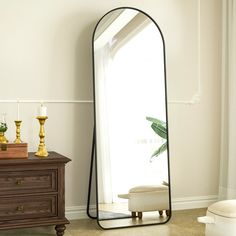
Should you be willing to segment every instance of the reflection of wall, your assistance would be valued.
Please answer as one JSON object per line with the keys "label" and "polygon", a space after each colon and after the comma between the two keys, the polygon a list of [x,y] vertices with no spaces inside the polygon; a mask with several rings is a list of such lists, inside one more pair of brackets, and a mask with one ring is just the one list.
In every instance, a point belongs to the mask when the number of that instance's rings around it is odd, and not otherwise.
{"label": "reflection of wall", "polygon": [[[197,0],[148,0],[144,1],[122,0],[115,1],[101,0],[96,5],[94,0],[81,1],[69,0],[60,0],[44,1],[28,0],[18,1],[0,1],[0,81],[7,82],[7,88],[0,93],[0,99],[13,99],[17,98],[32,99],[92,99],[92,88],[91,41],[93,29],[98,19],[107,11],[118,6],[129,5],[142,9],[148,13],[158,22],[164,33],[167,47],[167,72],[169,87],[168,98],[173,99],[190,99],[197,87],[196,75],[199,68],[197,64],[198,47],[197,34]],[[201,42],[200,57],[202,89],[202,96],[200,102],[193,106],[179,105],[170,105],[169,109],[171,153],[171,159],[172,197],[182,200],[202,199],[217,195],[219,154],[220,70],[220,36],[221,0],[201,0]],[[56,150],[72,158],[73,162],[68,165],[66,176],[66,206],[76,216],[83,210],[86,203],[90,153],[92,133],[92,104],[48,104],[49,118],[47,125],[47,143],[49,148]],[[23,111],[24,127],[22,132],[25,140],[31,140],[31,149],[35,150],[38,139],[38,124],[33,119],[37,105],[33,104],[20,106]],[[0,111],[8,111],[8,121],[12,122],[16,115],[16,107],[13,103],[7,107],[0,103]],[[62,123],[65,140],[60,138],[58,131]],[[14,135],[12,130],[7,135],[12,139]],[[14,129],[11,123],[9,129]]]}

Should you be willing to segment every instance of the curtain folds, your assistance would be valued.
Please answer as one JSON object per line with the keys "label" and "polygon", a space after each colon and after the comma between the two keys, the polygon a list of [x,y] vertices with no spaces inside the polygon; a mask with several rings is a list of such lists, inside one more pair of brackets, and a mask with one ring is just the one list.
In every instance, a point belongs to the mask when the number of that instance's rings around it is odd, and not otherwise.
{"label": "curtain folds", "polygon": [[223,14],[222,24],[223,31],[222,33],[223,37],[222,44],[222,93],[221,95],[222,99],[221,124],[221,155],[220,170],[219,193],[219,200],[236,198],[236,0],[223,0]]}
{"label": "curtain folds", "polygon": [[111,170],[110,150],[109,131],[109,121],[108,112],[107,85],[107,81],[109,77],[110,60],[110,54],[109,43],[103,47],[95,52],[95,63],[96,73],[95,77],[104,80],[103,82],[97,83],[96,94],[96,119],[97,121],[96,126],[97,138],[96,142],[97,154],[98,181],[99,185],[98,190],[99,194],[99,203],[112,203],[112,193]]}

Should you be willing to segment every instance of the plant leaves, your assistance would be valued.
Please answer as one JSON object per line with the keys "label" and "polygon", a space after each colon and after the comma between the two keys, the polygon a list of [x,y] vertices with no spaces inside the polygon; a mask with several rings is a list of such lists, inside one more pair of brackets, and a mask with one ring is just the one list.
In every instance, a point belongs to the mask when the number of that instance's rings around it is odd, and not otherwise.
{"label": "plant leaves", "polygon": [[[162,138],[165,139],[167,139],[167,132],[166,123],[158,119],[151,117],[146,117],[147,120],[152,122],[151,128],[155,131],[154,132]],[[160,146],[152,155],[150,161],[152,161],[153,157],[157,157],[161,154],[166,151],[167,147],[167,142],[166,142]]]}
{"label": "plant leaves", "polygon": [[167,132],[166,127],[163,127],[162,125],[154,123],[153,122],[151,126],[155,133],[157,134],[162,138],[167,139]]}
{"label": "plant leaves", "polygon": [[165,142],[165,143],[161,145],[158,149],[159,150],[157,150],[152,154],[151,159],[153,157],[157,157],[165,151],[166,151],[167,147],[167,142]]}
{"label": "plant leaves", "polygon": [[146,117],[147,120],[152,122],[156,124],[163,125],[161,126],[166,127],[166,123],[165,122],[155,118],[150,117]]}
{"label": "plant leaves", "polygon": [[0,126],[0,132],[6,132],[7,128],[7,127],[6,123],[2,123],[1,121]]}

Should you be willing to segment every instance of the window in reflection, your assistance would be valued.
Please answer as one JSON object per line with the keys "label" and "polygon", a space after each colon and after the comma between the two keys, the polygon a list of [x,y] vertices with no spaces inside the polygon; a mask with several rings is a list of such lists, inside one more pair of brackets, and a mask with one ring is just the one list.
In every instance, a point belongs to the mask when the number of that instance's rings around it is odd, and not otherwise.
{"label": "window in reflection", "polygon": [[[105,143],[104,151],[101,157],[105,159],[102,161],[103,165],[99,178],[105,187],[100,189],[99,196],[102,203],[120,203],[128,201],[118,195],[128,193],[130,188],[141,185],[154,185],[168,180],[167,159],[166,153],[150,162],[151,154],[162,144],[163,140],[153,132],[150,126],[150,122],[146,121],[147,116],[157,117],[165,122],[166,117],[165,104],[164,71],[157,68],[159,64],[163,69],[163,51],[162,40],[154,24],[146,24],[142,29],[132,33],[132,37],[129,35],[122,39],[122,33],[118,34],[119,40],[114,37],[102,48],[103,65],[102,65],[105,82],[103,90],[99,99],[104,101],[103,109],[101,120],[106,120],[106,125],[103,130],[107,131],[108,137]],[[146,42],[145,47],[140,47],[142,42]],[[157,93],[159,101],[155,99]],[[146,109],[139,109],[144,106]],[[135,172],[130,169],[135,168]]]}
{"label": "window in reflection", "polygon": [[[140,185],[154,185],[163,181],[167,181],[168,177],[166,153],[161,157],[150,163],[150,156],[157,147],[161,145],[162,141],[153,131],[150,127],[150,122],[146,121],[146,116],[157,117],[162,120],[165,120],[165,106],[157,106],[157,100],[153,102],[153,94],[158,93],[163,100],[158,103],[165,104],[164,88],[163,79],[156,78],[163,78],[163,70],[158,71],[156,65],[163,62],[163,55],[157,59],[162,43],[161,38],[157,37],[156,30],[153,30],[154,24],[149,24],[118,49],[112,59],[111,78],[108,82],[107,86],[109,99],[108,101],[110,140],[110,152],[112,195],[112,202],[121,202],[125,200],[117,196],[122,193],[128,193],[130,188]],[[129,168],[135,165],[136,173],[133,178],[129,175],[133,172]],[[148,42],[144,47],[140,48],[143,42]],[[146,109],[139,109],[144,105]],[[124,132],[129,129],[129,132]],[[122,170],[122,175],[119,171]]]}

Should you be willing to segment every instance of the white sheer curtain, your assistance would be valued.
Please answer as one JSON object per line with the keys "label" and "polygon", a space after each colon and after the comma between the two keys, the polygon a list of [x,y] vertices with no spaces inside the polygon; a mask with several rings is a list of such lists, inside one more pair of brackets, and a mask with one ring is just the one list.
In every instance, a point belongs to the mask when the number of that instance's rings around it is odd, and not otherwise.
{"label": "white sheer curtain", "polygon": [[219,195],[219,199],[229,199],[236,198],[236,0],[223,0],[223,35],[222,66],[222,111],[221,146],[221,153],[220,174]]}
{"label": "white sheer curtain", "polygon": [[111,168],[110,154],[109,129],[109,123],[108,125],[109,120],[107,108],[107,104],[108,100],[107,95],[107,80],[109,77],[109,71],[110,67],[109,66],[111,58],[110,57],[110,48],[108,44],[95,51],[95,71],[96,73],[95,78],[99,78],[100,81],[96,81],[96,118],[97,122],[96,122],[97,152],[98,181],[99,203],[112,203],[112,197]]}

